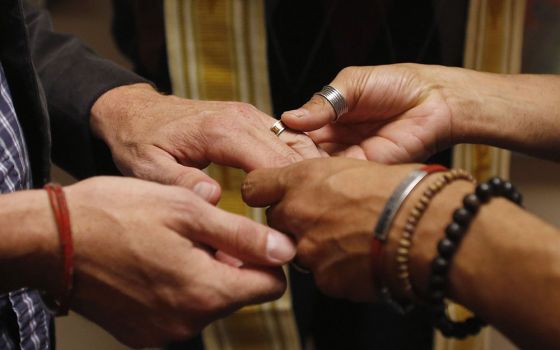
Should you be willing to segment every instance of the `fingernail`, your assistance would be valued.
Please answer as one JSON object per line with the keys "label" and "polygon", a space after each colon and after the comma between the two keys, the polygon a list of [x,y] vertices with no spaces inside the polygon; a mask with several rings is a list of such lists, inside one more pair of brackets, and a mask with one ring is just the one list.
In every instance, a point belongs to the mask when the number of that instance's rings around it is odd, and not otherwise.
{"label": "fingernail", "polygon": [[199,195],[201,197],[207,200],[211,199],[217,189],[218,188],[214,185],[210,183],[206,182],[200,182],[194,186],[193,191]]}
{"label": "fingernail", "polygon": [[291,260],[296,254],[296,250],[294,244],[290,238],[283,234],[275,231],[269,231],[267,242],[267,254],[270,259],[278,262],[285,263]]}
{"label": "fingernail", "polygon": [[306,110],[299,108],[301,109],[293,110],[285,112],[285,114],[290,116],[298,118],[302,118],[302,117],[306,116],[307,112]]}

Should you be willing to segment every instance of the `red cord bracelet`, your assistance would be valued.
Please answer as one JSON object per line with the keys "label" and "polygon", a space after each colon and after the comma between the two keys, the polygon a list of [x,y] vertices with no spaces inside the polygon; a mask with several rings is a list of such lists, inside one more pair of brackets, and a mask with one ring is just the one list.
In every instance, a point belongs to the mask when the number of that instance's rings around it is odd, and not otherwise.
{"label": "red cord bracelet", "polygon": [[58,228],[60,243],[60,248],[63,259],[62,292],[58,299],[58,306],[57,315],[63,316],[68,314],[70,297],[73,287],[73,272],[74,268],[73,255],[73,248],[72,233],[68,208],[63,189],[59,184],[49,183],[43,187],[49,195],[49,199]]}

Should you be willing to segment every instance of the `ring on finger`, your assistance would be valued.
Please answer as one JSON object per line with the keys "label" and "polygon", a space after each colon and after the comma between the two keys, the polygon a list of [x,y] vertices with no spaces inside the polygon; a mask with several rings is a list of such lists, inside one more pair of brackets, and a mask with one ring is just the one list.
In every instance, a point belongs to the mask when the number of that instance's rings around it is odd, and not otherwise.
{"label": "ring on finger", "polygon": [[348,112],[348,106],[344,97],[337,89],[329,85],[326,86],[320,91],[314,94],[318,95],[324,98],[331,105],[335,112],[335,116],[332,122],[335,123],[343,115]]}
{"label": "ring on finger", "polygon": [[270,129],[275,135],[279,137],[286,129],[286,127],[281,120],[278,120],[272,125]]}

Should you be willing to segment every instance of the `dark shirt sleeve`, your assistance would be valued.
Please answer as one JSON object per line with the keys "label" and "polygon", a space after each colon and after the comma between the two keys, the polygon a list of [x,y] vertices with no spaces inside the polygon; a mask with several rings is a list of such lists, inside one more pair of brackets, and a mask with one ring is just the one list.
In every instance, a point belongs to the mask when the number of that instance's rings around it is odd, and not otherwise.
{"label": "dark shirt sleeve", "polygon": [[135,83],[148,82],[139,76],[109,61],[98,56],[78,39],[72,36],[54,32],[48,12],[24,3],[25,20],[28,28],[31,53],[34,64],[46,96],[50,118],[52,141],[52,157],[54,162],[79,179],[100,174],[115,174],[116,170],[107,147],[98,139],[93,136],[89,126],[90,110],[95,101],[105,92],[116,87]]}

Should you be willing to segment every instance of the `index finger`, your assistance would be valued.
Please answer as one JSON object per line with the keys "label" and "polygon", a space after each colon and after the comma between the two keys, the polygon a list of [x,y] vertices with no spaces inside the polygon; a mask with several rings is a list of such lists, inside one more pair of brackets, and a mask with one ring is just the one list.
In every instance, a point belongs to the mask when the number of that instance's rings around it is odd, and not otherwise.
{"label": "index finger", "polygon": [[250,172],[243,182],[241,190],[243,199],[249,206],[258,207],[264,207],[275,203],[281,200],[285,193],[285,186],[280,179],[282,168],[267,168],[265,169],[260,169]]}

